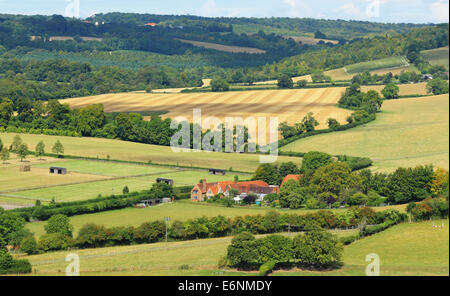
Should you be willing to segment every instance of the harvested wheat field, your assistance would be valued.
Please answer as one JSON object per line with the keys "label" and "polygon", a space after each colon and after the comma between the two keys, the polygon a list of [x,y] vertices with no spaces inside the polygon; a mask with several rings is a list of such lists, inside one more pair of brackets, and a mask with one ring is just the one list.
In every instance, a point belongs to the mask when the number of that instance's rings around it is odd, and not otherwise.
{"label": "harvested wheat field", "polygon": [[[397,85],[399,88],[399,95],[401,96],[418,95],[426,95],[428,94],[426,88],[427,83],[417,83],[415,84],[403,84]],[[385,86],[386,85],[375,85],[377,86],[371,85],[373,86],[362,86],[361,89],[362,91],[366,92],[369,90],[375,90],[379,92],[381,95],[381,92]]]}
{"label": "harvested wheat field", "polygon": [[281,148],[282,151],[304,152],[314,150],[326,152],[332,154],[344,154],[369,157],[375,161],[372,169],[382,171],[391,171],[399,167],[413,167],[417,165],[433,164],[437,167],[449,169],[449,94],[435,96],[390,100],[384,102],[381,113],[377,115],[376,121],[346,131],[320,135],[299,140]]}
{"label": "harvested wheat field", "polygon": [[335,45],[339,43],[340,42],[336,40],[324,39],[320,39],[311,37],[307,37],[289,36],[284,37],[286,38],[290,38],[297,42],[301,42],[303,44],[311,45],[315,45],[321,41],[325,42],[326,43],[331,43]]}
{"label": "harvested wheat field", "polygon": [[172,118],[183,116],[192,121],[193,108],[201,108],[203,120],[210,116],[216,116],[222,120],[226,117],[239,117],[245,118],[249,116],[266,117],[268,123],[270,117],[278,117],[279,122],[287,121],[292,124],[300,121],[308,112],[312,112],[320,124],[317,128],[325,128],[327,119],[331,117],[344,124],[351,111],[335,107],[345,88],[321,88],[316,89],[274,90],[215,93],[165,94],[124,93],[60,100],[64,103],[68,103],[71,107],[81,107],[93,104],[103,104],[106,112],[155,111],[170,111],[163,116]]}
{"label": "harvested wheat field", "polygon": [[[196,87],[188,87],[186,88],[180,88],[162,89],[155,89],[151,91],[154,93],[179,93],[184,90],[190,89],[194,89]],[[202,79],[203,85],[201,86],[205,88],[210,86],[211,84],[211,79]],[[143,93],[146,91],[136,91],[136,93]]]}

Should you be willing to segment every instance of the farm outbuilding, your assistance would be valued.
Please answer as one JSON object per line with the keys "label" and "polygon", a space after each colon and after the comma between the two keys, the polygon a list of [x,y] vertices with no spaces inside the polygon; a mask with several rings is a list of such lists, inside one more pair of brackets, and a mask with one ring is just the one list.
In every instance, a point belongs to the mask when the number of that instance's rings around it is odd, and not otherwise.
{"label": "farm outbuilding", "polygon": [[214,175],[225,175],[226,173],[226,171],[221,169],[216,169],[210,168],[209,170],[209,174]]}
{"label": "farm outbuilding", "polygon": [[162,178],[157,178],[156,181],[158,183],[165,183],[169,185],[173,186],[174,182],[172,179]]}
{"label": "farm outbuilding", "polygon": [[62,167],[50,167],[49,172],[51,174],[60,174],[64,175],[67,174],[67,169]]}

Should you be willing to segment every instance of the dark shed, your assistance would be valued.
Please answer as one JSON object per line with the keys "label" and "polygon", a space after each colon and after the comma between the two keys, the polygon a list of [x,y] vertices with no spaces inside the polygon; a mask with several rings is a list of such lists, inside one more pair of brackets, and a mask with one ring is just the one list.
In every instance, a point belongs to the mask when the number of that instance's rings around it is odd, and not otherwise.
{"label": "dark shed", "polygon": [[54,174],[65,174],[67,173],[67,169],[62,167],[50,167],[49,172],[49,173]]}

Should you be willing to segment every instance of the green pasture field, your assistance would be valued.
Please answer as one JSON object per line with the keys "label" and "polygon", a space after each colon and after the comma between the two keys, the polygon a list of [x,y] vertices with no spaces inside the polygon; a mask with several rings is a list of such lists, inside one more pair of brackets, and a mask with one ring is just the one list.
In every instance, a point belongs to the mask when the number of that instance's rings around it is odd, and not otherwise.
{"label": "green pasture field", "polygon": [[[94,223],[104,225],[108,227],[119,226],[138,226],[142,223],[170,217],[171,221],[177,220],[184,221],[188,219],[202,217],[202,216],[211,217],[221,215],[231,218],[237,216],[254,215],[259,214],[263,215],[268,211],[274,209],[269,207],[247,206],[224,207],[216,204],[191,202],[189,199],[168,204],[163,204],[156,206],[141,209],[129,208],[76,216],[70,217],[71,224],[74,226],[74,233],[77,234],[80,228],[84,225],[90,223]],[[27,224],[27,228],[34,233],[38,237],[44,233],[44,226],[46,222],[33,222]],[[296,210],[282,209],[275,209],[281,213],[292,213],[305,214],[309,212],[314,212],[319,210],[310,210],[300,209]],[[393,208],[401,211],[405,210],[406,205],[397,205],[395,206],[373,208],[377,211],[381,211],[389,208]],[[345,209],[337,209],[336,211],[345,211]]]}
{"label": "green pasture field", "polygon": [[386,171],[391,171],[399,167],[413,167],[417,165],[432,164],[449,170],[449,94],[444,95],[416,98],[384,101],[381,113],[377,115],[376,121],[346,131],[314,136],[298,140],[281,148],[282,151],[295,151],[300,152],[316,150],[330,153],[334,155],[341,154],[368,157],[374,161],[373,170]]}
{"label": "green pasture field", "polygon": [[[99,138],[88,138],[25,134],[19,134],[30,150],[34,151],[35,146],[40,140],[44,141],[46,147],[52,147],[57,140],[60,140],[64,147],[66,155],[80,156],[104,159],[109,155],[111,159],[129,161],[169,165],[180,166],[208,168],[216,168],[229,170],[231,168],[235,171],[249,172],[253,173],[260,164],[260,155],[252,154],[202,152],[173,152],[170,147],[136,143],[131,142]],[[10,145],[16,133],[0,133],[0,137],[6,145]],[[279,156],[277,162],[283,162],[292,161],[298,165],[301,165],[301,158],[283,156]]]}
{"label": "green pasture field", "polygon": [[[306,271],[292,272],[293,271],[286,272],[280,271],[275,273],[275,275],[337,275],[335,276],[347,275],[364,276],[366,267],[368,263],[365,260],[367,255],[373,253],[377,254],[380,259],[380,276],[449,276],[449,220],[438,220],[410,224],[406,223],[398,225],[379,233],[355,242],[345,248],[344,253],[343,260],[345,264],[342,269],[328,272],[310,272]],[[441,229],[433,228],[433,224],[445,227]]]}
{"label": "green pasture field", "polygon": [[[287,271],[276,271],[271,275],[289,275],[296,276],[323,275],[340,276],[351,275],[364,276],[367,264],[365,260],[367,254],[372,253],[378,254],[380,258],[380,274],[385,276],[400,275],[404,276],[433,275],[448,275],[449,265],[449,242],[448,219],[409,224],[400,224],[382,232],[355,242],[344,248],[343,262],[344,266],[340,269],[328,271],[310,271],[295,269]],[[231,237],[175,242],[94,249],[77,250],[76,252],[80,257],[80,275],[253,275],[257,272],[247,272],[230,269],[219,269],[217,265],[219,259],[226,254],[226,248],[230,243]],[[74,252],[74,250],[22,257],[30,260],[37,275],[63,275],[67,264],[65,260],[66,255]],[[433,229],[432,223],[441,225],[443,222],[445,226],[442,230]],[[342,236],[352,235],[355,231],[346,231],[335,234]],[[189,265],[189,270],[180,269],[180,265]]]}
{"label": "green pasture field", "polygon": [[174,168],[157,166],[133,164],[122,163],[118,162],[107,161],[81,160],[76,159],[74,160],[68,160],[51,163],[33,165],[34,167],[43,168],[47,168],[50,166],[61,166],[65,168],[70,172],[74,172],[86,174],[90,174],[115,177],[149,174],[154,174],[173,171],[177,171]]}
{"label": "green pasture field", "polygon": [[422,51],[421,53],[425,59],[431,63],[433,65],[439,65],[446,66],[448,70],[449,66],[449,46],[430,50]]}
{"label": "green pasture field", "polygon": [[[35,199],[50,200],[55,197],[56,202],[64,202],[91,199],[96,197],[100,194],[104,196],[115,194],[121,194],[124,187],[128,186],[130,192],[150,189],[152,184],[156,182],[156,178],[160,177],[174,179],[174,186],[193,186],[198,183],[201,179],[205,179],[210,182],[233,180],[234,175],[210,175],[206,170],[178,171],[174,171],[170,173],[166,172],[148,176],[124,178],[109,180],[105,180],[93,182],[68,185],[55,186],[37,189],[14,192],[14,195]],[[238,174],[239,178],[243,180],[251,178],[249,175]]]}
{"label": "green pasture field", "polygon": [[[80,275],[256,275],[256,272],[238,272],[234,270],[218,270],[217,263],[220,257],[226,254],[226,250],[231,241],[231,237],[196,240],[192,241],[160,243],[130,246],[80,250],[76,251],[80,258]],[[69,252],[57,252],[25,257],[32,263],[37,275],[64,275],[66,263],[64,258]],[[353,234],[354,230],[334,232],[339,236],[345,236]],[[181,270],[180,265],[189,265],[189,270]],[[291,238],[296,233],[290,233]],[[287,232],[281,234],[288,236]],[[265,235],[256,235],[260,237]]]}
{"label": "green pasture field", "polygon": [[408,63],[405,57],[399,56],[395,56],[397,57],[392,57],[365,62],[349,65],[345,67],[347,73],[352,74],[361,73],[365,71],[371,71],[388,68],[395,68],[408,66]]}

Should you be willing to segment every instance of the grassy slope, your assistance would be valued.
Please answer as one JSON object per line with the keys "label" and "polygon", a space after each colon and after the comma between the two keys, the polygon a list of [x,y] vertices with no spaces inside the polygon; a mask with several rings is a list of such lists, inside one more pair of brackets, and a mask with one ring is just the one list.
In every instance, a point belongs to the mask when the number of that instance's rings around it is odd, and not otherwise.
{"label": "grassy slope", "polygon": [[347,131],[321,135],[299,140],[282,148],[283,151],[309,151],[313,150],[322,151],[334,154],[344,154],[371,157],[374,161],[375,169],[386,171],[390,171],[400,166],[409,167],[421,164],[431,164],[448,169],[449,165],[449,94],[437,96],[412,99],[404,99],[385,101],[382,108],[382,113],[378,117],[376,121]]}
{"label": "grassy slope", "polygon": [[449,46],[430,50],[422,51],[422,54],[426,60],[427,60],[433,65],[442,65],[447,67],[448,69],[449,65]]}
{"label": "grassy slope", "polygon": [[409,64],[404,57],[399,56],[393,57],[366,62],[349,65],[345,67],[347,74],[354,74],[361,73],[365,71],[373,71],[383,69],[387,69],[400,68],[409,66]]}
{"label": "grassy slope", "polygon": [[[208,168],[212,167],[216,168],[227,169],[231,167],[237,171],[254,172],[259,165],[259,155],[247,154],[225,153],[193,152],[186,153],[184,152],[177,153],[172,151],[170,147],[145,144],[99,138],[84,138],[42,135],[20,134],[24,142],[27,143],[30,150],[34,151],[35,146],[40,140],[44,141],[46,147],[52,147],[55,142],[59,139],[64,146],[66,155],[84,156],[105,159],[109,154],[112,159],[131,161],[146,162],[152,161],[153,163],[175,165],[201,167]],[[9,145],[16,134],[10,133],[0,133],[0,137],[3,141],[3,143]],[[289,157],[285,157],[279,156],[278,162],[294,161],[294,163],[301,164],[301,158]]]}
{"label": "grassy slope", "polygon": [[[170,217],[172,222],[176,220],[184,221],[188,219],[205,216],[210,217],[220,215],[230,217],[260,214],[264,215],[268,211],[273,208],[261,208],[256,206],[246,207],[233,207],[229,208],[207,203],[196,203],[189,201],[178,201],[176,202],[143,209],[127,208],[118,210],[75,216],[69,218],[75,229],[75,234],[84,225],[88,223],[95,223],[104,225],[108,227],[126,225],[138,226],[144,222],[162,219],[165,217]],[[45,222],[35,222],[27,224],[27,228],[39,236],[44,233],[44,226]],[[281,213],[293,213],[304,214],[318,210],[308,210],[302,209],[296,210],[276,209]],[[398,205],[389,207],[404,211],[406,205]],[[386,207],[373,208],[379,212],[387,208]],[[334,210],[337,211],[344,211],[344,209]]]}
{"label": "grassy slope", "polygon": [[[434,230],[430,221],[412,224],[402,224],[349,245],[344,250],[344,267],[338,270],[321,272],[316,272],[296,270],[275,272],[274,275],[365,275],[366,262],[364,257],[370,253],[377,253],[380,257],[381,265],[380,269],[381,275],[448,275],[449,265],[449,241],[448,220],[442,220],[435,223],[444,223],[446,227],[442,230]],[[226,248],[229,244],[231,237],[181,242],[161,243],[142,245],[80,250],[75,252],[80,256],[81,270],[81,275],[229,275],[254,275],[254,273],[235,272],[234,270],[217,270],[217,263],[220,257],[226,254]],[[75,251],[66,251],[24,257],[30,260],[38,274],[49,275],[63,275],[67,264],[64,260],[66,255]],[[179,270],[182,264],[190,265],[190,270]],[[339,235],[350,235],[342,233]]]}

